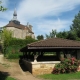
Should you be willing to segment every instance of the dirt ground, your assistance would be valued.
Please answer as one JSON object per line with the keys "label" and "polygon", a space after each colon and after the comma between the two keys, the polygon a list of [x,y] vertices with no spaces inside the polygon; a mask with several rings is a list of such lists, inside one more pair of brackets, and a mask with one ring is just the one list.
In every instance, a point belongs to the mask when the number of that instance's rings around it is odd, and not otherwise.
{"label": "dirt ground", "polygon": [[7,75],[5,74],[7,74],[12,77],[18,80],[43,80],[38,78],[37,78],[27,71],[24,72],[21,68],[19,64],[19,61],[8,61],[7,59],[3,59],[2,63],[1,61],[0,64],[0,71],[4,73],[3,74]]}

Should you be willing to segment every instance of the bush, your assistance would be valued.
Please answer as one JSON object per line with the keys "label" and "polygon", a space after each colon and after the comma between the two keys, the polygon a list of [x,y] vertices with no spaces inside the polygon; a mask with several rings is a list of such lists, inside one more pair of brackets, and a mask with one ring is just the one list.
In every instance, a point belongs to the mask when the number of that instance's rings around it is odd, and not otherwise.
{"label": "bush", "polygon": [[9,43],[6,47],[5,42],[4,40],[4,49],[3,47],[4,56],[7,58],[9,58],[13,59],[20,58],[16,55],[21,53],[20,50],[20,49],[28,44],[36,41],[35,39],[30,38],[22,39],[12,38],[9,42]]}
{"label": "bush", "polygon": [[22,56],[24,54],[5,54],[5,56],[4,54],[5,58],[10,59],[19,59],[21,55]]}
{"label": "bush", "polygon": [[22,46],[18,46],[14,45],[16,46],[7,46],[7,48],[5,50],[4,55],[6,58],[13,59],[19,59],[19,55],[21,55],[23,54],[19,51]]}
{"label": "bush", "polygon": [[52,72],[53,74],[66,73],[76,72],[80,64],[80,62],[76,59],[73,57],[70,59],[64,59],[60,62],[62,63],[60,63],[54,67],[54,68]]}
{"label": "bush", "polygon": [[9,54],[7,58],[10,59],[18,59],[19,58],[19,54]]}
{"label": "bush", "polygon": [[22,39],[12,38],[9,43],[9,46],[15,45],[19,45],[24,46],[30,43],[37,41],[38,40],[32,39],[34,38],[30,38]]}

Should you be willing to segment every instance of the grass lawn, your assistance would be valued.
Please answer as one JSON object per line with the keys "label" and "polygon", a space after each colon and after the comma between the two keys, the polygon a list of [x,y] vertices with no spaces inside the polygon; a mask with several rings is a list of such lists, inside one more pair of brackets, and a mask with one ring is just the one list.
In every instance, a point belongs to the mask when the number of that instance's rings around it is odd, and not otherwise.
{"label": "grass lawn", "polygon": [[80,72],[76,72],[76,73],[63,74],[48,74],[40,75],[39,77],[46,79],[55,80],[80,80]]}
{"label": "grass lawn", "polygon": [[0,80],[17,80],[13,78],[5,75],[1,73],[0,74]]}

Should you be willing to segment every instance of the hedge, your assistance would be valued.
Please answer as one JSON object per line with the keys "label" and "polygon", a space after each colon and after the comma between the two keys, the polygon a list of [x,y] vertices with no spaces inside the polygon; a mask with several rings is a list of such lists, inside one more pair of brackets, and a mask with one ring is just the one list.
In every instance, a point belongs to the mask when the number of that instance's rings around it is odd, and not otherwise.
{"label": "hedge", "polygon": [[19,51],[22,47],[23,47],[30,43],[37,41],[36,40],[31,38],[25,39],[20,39],[12,38],[8,45],[7,46],[5,42],[7,41],[4,41],[4,47],[3,51],[6,58],[13,59],[19,58],[19,55],[23,54]]}

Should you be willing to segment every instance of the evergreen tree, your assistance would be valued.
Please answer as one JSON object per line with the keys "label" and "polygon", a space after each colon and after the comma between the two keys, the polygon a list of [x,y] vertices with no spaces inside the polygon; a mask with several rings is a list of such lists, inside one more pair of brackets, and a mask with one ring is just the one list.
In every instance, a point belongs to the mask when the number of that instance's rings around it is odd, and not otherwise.
{"label": "evergreen tree", "polygon": [[80,10],[79,13],[76,15],[70,28],[70,30],[76,38],[76,39],[80,38]]}

